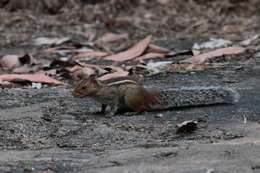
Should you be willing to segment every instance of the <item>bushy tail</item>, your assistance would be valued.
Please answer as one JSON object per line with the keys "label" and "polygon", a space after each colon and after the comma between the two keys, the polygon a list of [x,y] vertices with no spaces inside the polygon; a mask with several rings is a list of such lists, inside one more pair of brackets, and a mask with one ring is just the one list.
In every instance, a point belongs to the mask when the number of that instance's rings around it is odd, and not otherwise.
{"label": "bushy tail", "polygon": [[154,107],[156,109],[167,109],[177,107],[182,107],[201,106],[211,105],[222,104],[232,104],[238,101],[240,97],[238,93],[238,92],[235,91],[229,88],[218,86],[220,87],[211,87],[198,86],[194,87],[185,87],[169,89],[162,91],[158,99],[161,104]]}

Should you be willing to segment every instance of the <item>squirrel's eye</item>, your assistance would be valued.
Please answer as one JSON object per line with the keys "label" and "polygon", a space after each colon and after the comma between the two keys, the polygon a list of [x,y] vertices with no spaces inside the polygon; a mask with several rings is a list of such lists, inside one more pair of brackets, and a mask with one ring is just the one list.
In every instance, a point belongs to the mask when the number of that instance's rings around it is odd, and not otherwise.
{"label": "squirrel's eye", "polygon": [[81,88],[84,90],[87,88],[85,86]]}

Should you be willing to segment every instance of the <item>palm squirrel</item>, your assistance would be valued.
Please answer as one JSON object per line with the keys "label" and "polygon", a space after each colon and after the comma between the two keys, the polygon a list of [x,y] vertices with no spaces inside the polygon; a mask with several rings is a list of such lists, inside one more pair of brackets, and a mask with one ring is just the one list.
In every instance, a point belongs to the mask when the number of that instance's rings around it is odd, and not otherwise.
{"label": "palm squirrel", "polygon": [[117,113],[124,111],[129,111],[142,112],[152,110],[164,110],[177,107],[203,106],[207,105],[224,104],[231,104],[237,102],[239,98],[239,94],[235,91],[229,88],[218,86],[220,87],[215,86],[207,87],[202,86],[190,87],[183,87],[179,88],[156,91],[151,91],[143,86],[137,82],[131,79],[125,77],[121,77],[104,81],[100,81],[94,77],[90,77],[89,79],[83,79],[74,89],[72,94],[76,97],[89,97],[94,99],[98,102],[102,104],[101,113],[105,113],[106,107],[110,105],[111,111],[107,115],[111,116]]}

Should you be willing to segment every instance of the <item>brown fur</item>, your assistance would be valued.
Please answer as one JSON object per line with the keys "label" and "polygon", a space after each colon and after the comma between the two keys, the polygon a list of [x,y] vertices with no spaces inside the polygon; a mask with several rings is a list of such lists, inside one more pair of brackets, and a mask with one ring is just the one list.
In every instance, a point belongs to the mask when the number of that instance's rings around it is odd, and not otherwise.
{"label": "brown fur", "polygon": [[119,78],[105,81],[100,81],[96,79],[90,79],[81,81],[75,88],[73,91],[73,95],[76,97],[89,97],[93,98],[99,102],[104,105],[109,105],[112,107],[117,106],[122,107],[138,112],[143,112],[149,110],[153,104],[157,104],[158,102],[157,97],[157,93],[148,92],[145,88],[136,82],[128,78]]}

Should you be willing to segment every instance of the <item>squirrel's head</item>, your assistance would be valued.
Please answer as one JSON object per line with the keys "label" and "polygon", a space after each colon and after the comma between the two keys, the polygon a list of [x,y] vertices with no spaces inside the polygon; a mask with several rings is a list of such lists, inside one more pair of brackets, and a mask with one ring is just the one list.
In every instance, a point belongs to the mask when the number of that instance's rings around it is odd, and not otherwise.
{"label": "squirrel's head", "polygon": [[102,85],[100,81],[96,79],[96,76],[90,76],[88,79],[84,79],[77,84],[73,91],[73,96],[77,97],[81,97],[90,96],[96,94],[101,86]]}

